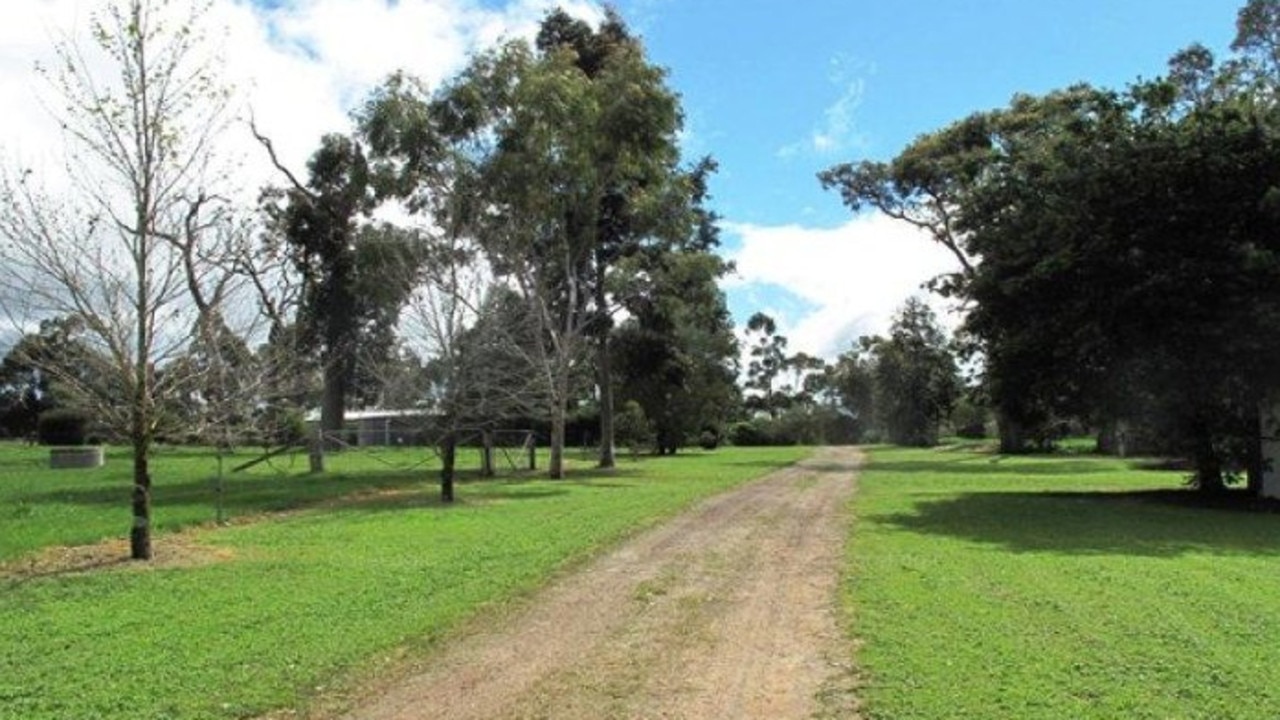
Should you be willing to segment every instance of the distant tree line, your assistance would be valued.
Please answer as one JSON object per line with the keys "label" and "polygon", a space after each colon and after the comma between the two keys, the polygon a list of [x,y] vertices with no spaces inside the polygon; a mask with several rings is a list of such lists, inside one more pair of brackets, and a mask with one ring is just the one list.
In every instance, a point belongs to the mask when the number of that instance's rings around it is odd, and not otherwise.
{"label": "distant tree line", "polygon": [[919,298],[909,298],[895,314],[886,336],[865,336],[831,362],[801,352],[787,353],[788,339],[779,334],[775,320],[760,312],[750,318],[747,325],[749,356],[743,408],[748,416],[729,427],[728,439],[738,445],[835,444],[882,442],[913,446],[934,446],[943,432],[985,436],[985,413],[968,403],[954,343],[945,333],[932,310]]}

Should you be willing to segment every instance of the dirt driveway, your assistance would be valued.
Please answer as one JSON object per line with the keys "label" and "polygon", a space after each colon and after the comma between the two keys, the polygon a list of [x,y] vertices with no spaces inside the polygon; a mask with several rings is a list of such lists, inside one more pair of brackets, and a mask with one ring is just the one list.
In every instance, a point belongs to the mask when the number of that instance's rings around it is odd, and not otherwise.
{"label": "dirt driveway", "polygon": [[825,448],[806,461],[701,504],[667,524],[640,535],[545,589],[522,609],[485,627],[483,620],[432,657],[419,673],[380,690],[346,717],[352,720],[547,718],[769,718],[850,717],[856,715],[847,642],[842,641],[835,610],[838,572],[848,523],[847,506],[861,458],[852,448]]}

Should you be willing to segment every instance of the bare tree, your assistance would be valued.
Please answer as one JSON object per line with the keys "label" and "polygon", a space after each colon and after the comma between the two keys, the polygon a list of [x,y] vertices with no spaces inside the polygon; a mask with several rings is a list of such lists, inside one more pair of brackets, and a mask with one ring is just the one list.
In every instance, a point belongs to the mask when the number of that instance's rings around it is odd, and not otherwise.
{"label": "bare tree", "polygon": [[479,247],[462,237],[444,236],[435,239],[430,245],[422,283],[411,296],[402,321],[402,335],[428,359],[434,386],[425,404],[432,412],[442,464],[441,499],[452,502],[456,446],[467,431],[479,432],[485,438],[503,419],[544,415],[549,407],[542,378],[536,376],[533,356],[541,346],[525,313],[526,304],[515,292],[493,276]]}
{"label": "bare tree", "polygon": [[148,560],[152,555],[150,454],[165,420],[165,401],[192,385],[194,373],[209,373],[210,364],[184,362],[199,339],[212,349],[215,334],[228,331],[234,319],[227,302],[234,293],[234,259],[241,250],[233,202],[215,190],[211,178],[226,177],[215,143],[230,121],[230,92],[216,80],[217,59],[200,27],[208,4],[173,0],[112,0],[91,17],[89,44],[66,38],[57,44],[57,62],[42,71],[55,94],[49,110],[65,132],[67,148],[65,175],[47,180],[30,171],[8,171],[0,179],[0,241],[4,242],[0,284],[6,313],[21,328],[48,317],[77,317],[111,381],[92,386],[76,382],[76,367],[48,368],[69,383],[98,417],[127,436],[133,452],[131,557]]}

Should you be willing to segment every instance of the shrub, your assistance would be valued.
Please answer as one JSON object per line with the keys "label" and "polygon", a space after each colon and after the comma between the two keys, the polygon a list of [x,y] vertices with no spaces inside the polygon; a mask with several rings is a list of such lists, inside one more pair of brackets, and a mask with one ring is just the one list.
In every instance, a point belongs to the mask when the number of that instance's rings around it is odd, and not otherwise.
{"label": "shrub", "polygon": [[44,412],[39,416],[37,432],[40,445],[77,446],[85,445],[89,418],[85,412],[77,409],[57,409]]}
{"label": "shrub", "polygon": [[305,418],[302,412],[298,410],[281,406],[270,406],[264,410],[259,420],[257,434],[263,440],[273,445],[298,445],[303,444],[308,436],[308,432]]}
{"label": "shrub", "polygon": [[615,442],[629,448],[633,454],[638,454],[653,443],[653,434],[652,427],[641,405],[632,399],[623,404],[622,411],[615,414]]}
{"label": "shrub", "polygon": [[781,446],[797,444],[797,439],[791,427],[781,419],[758,418],[753,420],[736,423],[729,430],[729,440],[733,445],[742,447],[759,446]]}
{"label": "shrub", "polygon": [[719,434],[709,429],[708,429],[702,431],[699,436],[698,445],[705,450],[714,450],[718,447],[720,440]]}

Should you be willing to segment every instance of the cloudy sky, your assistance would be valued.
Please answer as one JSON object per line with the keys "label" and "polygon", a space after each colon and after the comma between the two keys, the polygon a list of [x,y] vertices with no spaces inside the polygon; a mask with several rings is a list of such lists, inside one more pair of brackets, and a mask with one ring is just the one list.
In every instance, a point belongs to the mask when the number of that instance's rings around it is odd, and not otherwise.
{"label": "cloudy sky", "polygon": [[[915,137],[976,111],[1004,105],[1015,92],[1040,93],[1082,80],[1113,87],[1162,73],[1168,55],[1196,40],[1220,52],[1229,44],[1239,0],[919,0],[907,3],[860,0],[617,0],[613,5],[645,40],[651,60],[669,69],[669,82],[682,95],[686,121],[684,151],[691,160],[710,153],[722,168],[713,185],[714,205],[725,219],[725,252],[736,260],[739,273],[724,285],[740,326],[756,309],[772,313],[795,349],[831,357],[861,335],[885,330],[890,313],[930,277],[952,268],[949,256],[903,226],[871,214],[854,217],[814,180],[817,172],[841,161],[890,158]],[[347,113],[388,73],[401,67],[434,85],[459,70],[470,53],[503,37],[529,35],[547,9],[557,3],[582,17],[599,18],[602,4],[592,0],[218,0],[213,0],[212,21],[225,37],[225,68],[260,127],[275,139],[286,161],[299,169],[323,132],[345,130]],[[6,162],[32,162],[57,144],[58,135],[43,108],[34,64],[50,57],[51,42],[85,26],[97,0],[4,0],[0,26],[0,149]],[[250,160],[244,185],[255,187],[267,170]]]}

